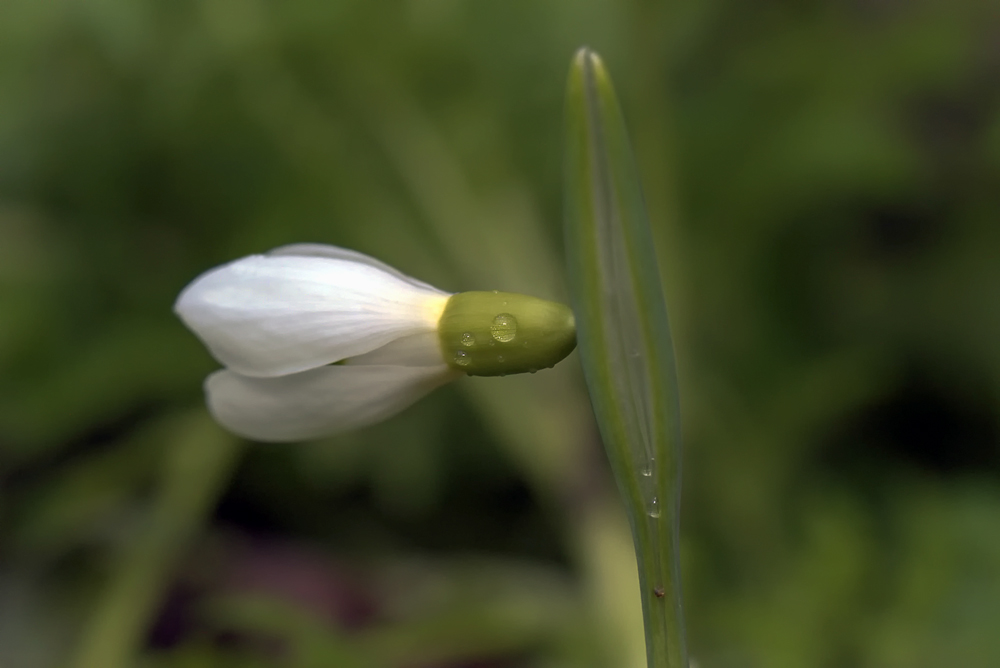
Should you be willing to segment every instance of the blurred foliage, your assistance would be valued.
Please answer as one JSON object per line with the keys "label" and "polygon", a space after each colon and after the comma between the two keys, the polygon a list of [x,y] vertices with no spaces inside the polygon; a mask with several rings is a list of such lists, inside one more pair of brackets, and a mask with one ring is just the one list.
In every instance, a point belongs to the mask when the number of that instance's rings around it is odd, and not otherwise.
{"label": "blurred foliage", "polygon": [[318,241],[358,248],[445,289],[505,289],[565,300],[559,246],[563,82],[572,51],[585,42],[602,52],[618,86],[645,182],[676,337],[686,444],[682,549],[691,652],[701,667],[1000,666],[1000,309],[1000,13],[990,0],[810,0],[631,2],[414,0],[379,3],[322,1],[6,0],[0,5],[0,665],[7,668],[83,665],[98,652],[138,666],[641,666],[641,630],[629,540],[594,433],[575,358],[537,376],[462,380],[381,426],[319,444],[235,448],[201,416],[200,382],[216,365],[169,311],[176,293],[200,271],[235,257],[291,242]]}

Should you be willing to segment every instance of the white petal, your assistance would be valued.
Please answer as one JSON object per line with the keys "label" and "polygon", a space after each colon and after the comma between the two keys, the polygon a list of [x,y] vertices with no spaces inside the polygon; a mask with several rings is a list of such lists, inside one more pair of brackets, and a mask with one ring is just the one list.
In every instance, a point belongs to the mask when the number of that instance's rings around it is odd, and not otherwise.
{"label": "white petal", "polygon": [[228,370],[218,371],[207,378],[205,385],[209,409],[219,423],[234,433],[259,441],[285,442],[318,438],[376,423],[404,409],[433,389],[462,375],[444,365],[431,367],[369,366],[332,365],[277,378],[259,378],[247,377]]}
{"label": "white petal", "polygon": [[442,363],[443,355],[439,338],[437,332],[433,331],[402,337],[370,352],[344,360],[344,364],[353,365],[391,365],[417,367],[426,366],[434,366]]}
{"label": "white petal", "polygon": [[444,295],[449,294],[403,273],[396,269],[368,255],[352,250],[330,245],[313,243],[298,243],[283,246],[273,249],[266,254],[270,256],[311,256],[354,261],[369,265],[380,269],[414,285]]}
{"label": "white petal", "polygon": [[219,362],[247,376],[277,376],[306,370],[372,351],[400,337],[434,331],[448,297],[446,293],[405,280],[396,272],[365,262],[342,258],[313,256],[255,255],[215,268],[196,279],[180,294],[174,309],[186,324],[202,339]]}

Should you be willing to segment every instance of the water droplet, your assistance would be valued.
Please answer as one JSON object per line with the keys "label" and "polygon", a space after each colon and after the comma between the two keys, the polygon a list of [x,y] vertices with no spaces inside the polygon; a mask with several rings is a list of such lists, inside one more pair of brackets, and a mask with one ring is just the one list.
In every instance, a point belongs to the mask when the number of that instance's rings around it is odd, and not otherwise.
{"label": "water droplet", "polygon": [[641,472],[642,476],[647,477],[651,477],[652,475],[652,468],[650,467],[646,467],[641,470]]}
{"label": "water droplet", "polygon": [[656,519],[661,516],[661,511],[659,503],[658,498],[654,496],[651,500],[650,505],[648,512],[649,517]]}
{"label": "water droplet", "polygon": [[475,337],[471,332],[466,332],[461,335],[461,342],[463,346],[470,347],[475,344]]}
{"label": "water droplet", "polygon": [[460,366],[467,366],[471,361],[468,354],[464,351],[458,350],[460,351],[456,351],[454,358],[454,362]]}
{"label": "water droplet", "polygon": [[502,363],[506,360],[505,359],[502,355],[498,355],[497,357],[497,361],[498,363]]}
{"label": "water droplet", "polygon": [[492,290],[493,294],[498,294],[499,291],[497,290]]}
{"label": "water droplet", "polygon": [[490,327],[492,337],[497,341],[504,343],[512,341],[516,337],[517,323],[513,315],[506,313],[501,313],[495,317]]}
{"label": "water droplet", "polygon": [[539,370],[535,368],[529,368],[529,373],[533,374],[537,372]]}

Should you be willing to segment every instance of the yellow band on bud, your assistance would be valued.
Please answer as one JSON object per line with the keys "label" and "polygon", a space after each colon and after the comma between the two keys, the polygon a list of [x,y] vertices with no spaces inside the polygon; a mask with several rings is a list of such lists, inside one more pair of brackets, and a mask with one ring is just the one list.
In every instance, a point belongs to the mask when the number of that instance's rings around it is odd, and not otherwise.
{"label": "yellow band on bud", "polygon": [[574,316],[569,306],[519,294],[493,291],[457,293],[449,299],[438,325],[439,338],[446,363],[454,368],[475,376],[498,376],[535,371],[553,366],[564,358],[576,347]]}

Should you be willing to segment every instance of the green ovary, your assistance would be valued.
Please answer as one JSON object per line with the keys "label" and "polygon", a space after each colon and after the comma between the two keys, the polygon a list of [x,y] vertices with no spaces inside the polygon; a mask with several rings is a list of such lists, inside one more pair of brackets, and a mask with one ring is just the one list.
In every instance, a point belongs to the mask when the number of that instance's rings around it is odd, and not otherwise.
{"label": "green ovary", "polygon": [[438,329],[440,342],[445,361],[454,368],[475,376],[500,376],[534,371],[553,366],[564,358],[576,347],[574,316],[568,306],[520,294],[495,292],[461,292],[450,298],[440,319]]}

